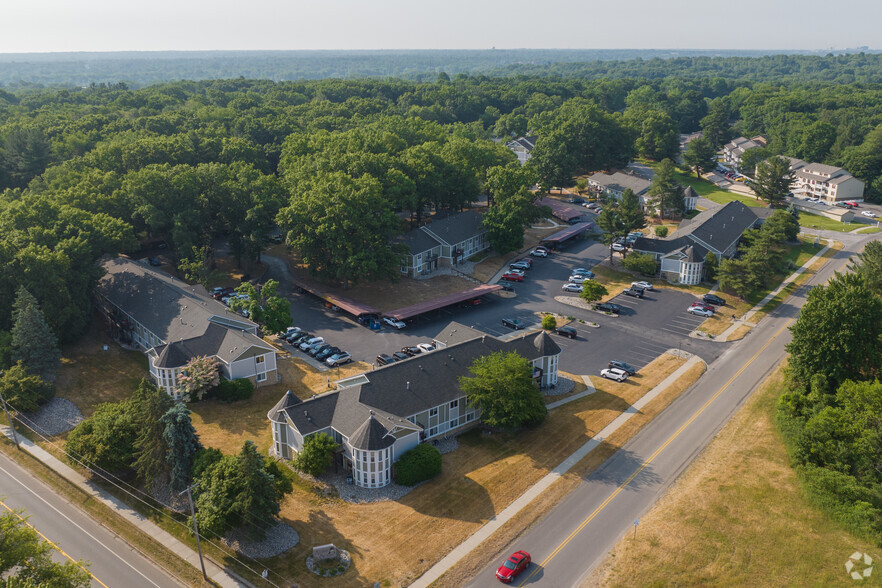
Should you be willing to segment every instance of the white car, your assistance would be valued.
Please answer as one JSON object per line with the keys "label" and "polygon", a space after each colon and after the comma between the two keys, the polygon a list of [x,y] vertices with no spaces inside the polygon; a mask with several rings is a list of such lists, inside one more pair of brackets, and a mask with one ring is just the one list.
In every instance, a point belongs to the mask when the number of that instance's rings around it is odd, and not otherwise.
{"label": "white car", "polygon": [[548,251],[544,249],[540,249],[538,248],[531,251],[530,255],[537,257],[547,257],[548,255]]}
{"label": "white car", "polygon": [[690,307],[686,311],[696,316],[709,317],[713,316],[713,312],[700,307]]}
{"label": "white car", "polygon": [[389,317],[384,317],[383,322],[388,325],[400,330],[406,327],[406,324],[402,321]]}
{"label": "white car", "polygon": [[509,268],[508,272],[506,273],[515,274],[521,276],[525,276],[525,272],[523,269],[515,268]]}
{"label": "white car", "polygon": [[603,369],[600,373],[601,377],[619,382],[622,382],[628,379],[628,373],[621,369],[617,368],[609,368]]}
{"label": "white car", "polygon": [[569,292],[573,292],[580,293],[583,291],[583,286],[579,284],[571,283],[567,283],[562,285],[562,290]]}
{"label": "white car", "polygon": [[646,281],[637,281],[631,283],[631,287],[634,288],[650,291],[654,290],[653,284]]}
{"label": "white car", "polygon": [[427,353],[435,350],[435,346],[433,344],[429,343],[424,343],[422,344],[418,344],[416,347],[420,349],[423,353]]}
{"label": "white car", "polygon": [[567,279],[571,283],[578,284],[582,284],[586,282],[591,280],[591,278],[581,274],[575,274],[577,275],[572,275]]}
{"label": "white car", "polygon": [[613,243],[612,246],[612,250],[614,251],[618,251],[620,252],[625,250],[625,246],[623,244],[619,243]]}
{"label": "white car", "polygon": [[313,337],[304,342],[300,343],[298,347],[302,351],[306,351],[311,348],[315,346],[321,345],[325,343],[324,337]]}
{"label": "white car", "polygon": [[348,363],[352,361],[351,355],[347,352],[341,352],[328,357],[325,361],[326,365],[333,366],[342,365]]}
{"label": "white car", "polygon": [[874,218],[877,216],[874,212],[867,210],[865,210],[860,213],[864,216],[870,218]]}

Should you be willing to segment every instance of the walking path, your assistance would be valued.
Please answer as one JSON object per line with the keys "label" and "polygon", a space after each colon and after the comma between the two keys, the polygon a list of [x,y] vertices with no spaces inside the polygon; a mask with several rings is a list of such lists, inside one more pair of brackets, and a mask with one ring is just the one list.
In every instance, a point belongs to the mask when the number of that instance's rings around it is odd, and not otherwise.
{"label": "walking path", "polygon": [[779,286],[768,294],[752,308],[748,311],[715,339],[717,341],[726,342],[729,336],[737,330],[741,325],[755,326],[755,323],[751,322],[750,319],[785,288],[807,270],[830,249],[832,243],[828,238],[827,245],[784,280]]}
{"label": "walking path", "polygon": [[[19,443],[22,449],[50,468],[86,493],[102,503],[124,519],[162,545],[201,571],[199,558],[196,552],[119,500],[95,485],[78,472],[56,458],[28,439],[18,435]],[[232,588],[253,587],[252,585],[234,573],[216,564],[206,557],[205,568],[209,578],[219,586]],[[0,432],[12,440],[12,432],[8,426],[0,426]]]}
{"label": "walking path", "polygon": [[[527,506],[567,472],[650,402],[667,389],[694,365],[703,361],[698,356],[692,355],[686,362],[622,413],[603,429],[525,492],[510,505],[484,525],[414,582],[410,588],[424,588],[433,583]],[[560,402],[564,403],[575,399],[574,397]]]}

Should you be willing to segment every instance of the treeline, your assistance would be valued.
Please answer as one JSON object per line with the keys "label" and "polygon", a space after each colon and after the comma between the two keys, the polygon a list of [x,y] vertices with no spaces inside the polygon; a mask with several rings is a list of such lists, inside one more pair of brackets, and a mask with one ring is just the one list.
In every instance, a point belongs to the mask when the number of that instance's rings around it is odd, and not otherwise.
{"label": "treeline", "polygon": [[787,349],[790,354],[788,377],[789,392],[780,399],[778,410],[778,422],[788,444],[788,448],[811,499],[850,530],[881,545],[882,529],[882,383],[878,380],[882,369],[882,243],[871,240],[848,274],[838,274],[825,286],[813,287],[797,321],[791,328],[793,338]]}

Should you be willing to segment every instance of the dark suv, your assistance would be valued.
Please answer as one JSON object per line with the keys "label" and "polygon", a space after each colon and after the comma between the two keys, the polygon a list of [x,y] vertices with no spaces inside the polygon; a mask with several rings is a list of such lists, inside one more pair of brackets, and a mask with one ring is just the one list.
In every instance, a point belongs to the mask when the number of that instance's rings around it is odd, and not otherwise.
{"label": "dark suv", "polygon": [[643,298],[645,292],[641,289],[633,287],[624,290],[623,293],[625,295],[639,298]]}
{"label": "dark suv", "polygon": [[396,358],[386,354],[379,354],[376,358],[376,365],[381,366],[397,362]]}
{"label": "dark suv", "polygon": [[615,360],[611,360],[608,365],[609,368],[616,368],[626,372],[629,376],[637,374],[637,369],[627,363],[621,361]]}
{"label": "dark suv", "polygon": [[726,306],[726,301],[720,297],[712,294],[707,294],[703,296],[703,301],[706,303],[717,306]]}
{"label": "dark suv", "polygon": [[622,307],[614,303],[610,303],[601,303],[596,305],[594,309],[604,312],[609,312],[615,314],[619,314],[622,308]]}
{"label": "dark suv", "polygon": [[503,326],[506,326],[515,330],[525,329],[526,325],[524,322],[518,319],[508,318],[503,318],[502,321]]}
{"label": "dark suv", "polygon": [[568,326],[562,326],[555,329],[553,333],[574,339],[577,337],[577,332],[575,328]]}

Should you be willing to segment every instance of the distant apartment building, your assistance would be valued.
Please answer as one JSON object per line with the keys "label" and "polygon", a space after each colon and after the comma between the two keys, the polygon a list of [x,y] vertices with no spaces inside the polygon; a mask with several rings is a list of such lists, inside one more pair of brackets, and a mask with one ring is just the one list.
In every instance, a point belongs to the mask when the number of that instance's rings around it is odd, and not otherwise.
{"label": "distant apartment building", "polygon": [[535,146],[537,140],[537,136],[522,136],[507,142],[506,146],[515,153],[521,165],[524,165],[531,156],[531,153]]}
{"label": "distant apartment building", "polygon": [[720,153],[725,164],[733,166],[739,166],[741,162],[741,157],[744,152],[751,148],[762,147],[766,147],[768,143],[766,138],[758,135],[749,139],[743,137],[739,137],[728,143],[723,147]]}
{"label": "distant apartment building", "polygon": [[845,170],[839,167],[816,163],[808,163],[795,158],[785,157],[790,163],[790,169],[794,176],[795,181],[791,189],[794,195],[804,198],[818,198],[826,202],[863,201],[864,182],[856,178]]}

